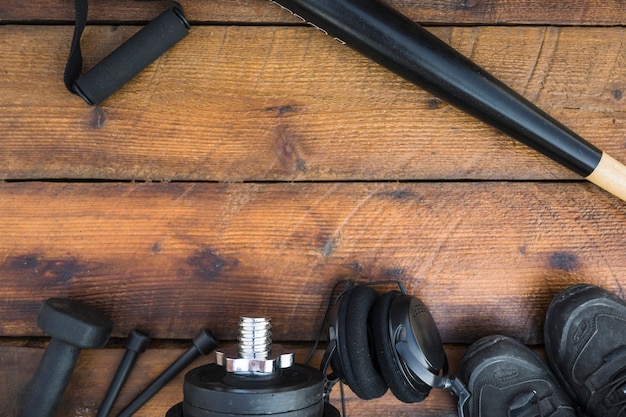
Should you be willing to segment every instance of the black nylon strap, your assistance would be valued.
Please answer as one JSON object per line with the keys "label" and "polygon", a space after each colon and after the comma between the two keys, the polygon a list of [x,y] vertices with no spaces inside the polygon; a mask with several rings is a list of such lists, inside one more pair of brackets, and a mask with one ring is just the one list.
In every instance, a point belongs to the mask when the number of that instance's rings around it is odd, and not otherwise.
{"label": "black nylon strap", "polygon": [[75,94],[73,87],[74,82],[80,77],[82,71],[83,61],[80,40],[87,22],[88,8],[88,0],[75,0],[75,11],[76,17],[74,33],[68,58],[64,74],[64,82],[67,90]]}
{"label": "black nylon strap", "polygon": [[[83,60],[80,41],[87,22],[88,10],[88,0],[75,0],[76,22],[72,41],[64,75],[64,83],[69,92],[81,96],[89,105],[98,104],[108,97],[147,66],[187,35],[189,28],[189,24],[186,19],[181,5],[173,0],[167,2],[173,6],[161,14],[94,67],[81,76],[83,64]],[[146,1],[158,1],[156,0],[142,0]]]}

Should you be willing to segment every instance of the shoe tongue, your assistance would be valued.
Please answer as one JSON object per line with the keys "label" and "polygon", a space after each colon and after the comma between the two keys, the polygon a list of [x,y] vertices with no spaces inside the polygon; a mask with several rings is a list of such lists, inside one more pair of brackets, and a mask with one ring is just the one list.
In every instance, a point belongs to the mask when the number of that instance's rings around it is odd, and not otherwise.
{"label": "shoe tongue", "polygon": [[624,358],[626,358],[626,345],[623,345],[614,350],[608,354],[604,356],[603,360],[605,361],[603,362],[610,362]]}
{"label": "shoe tongue", "polygon": [[606,384],[614,385],[616,381],[625,377],[626,375],[626,346],[621,346],[606,355],[602,359],[602,365],[592,374],[591,374],[586,382],[586,384],[592,394],[608,385]]}
{"label": "shoe tongue", "polygon": [[610,366],[614,369],[617,362],[623,361],[624,347],[624,336],[622,330],[626,325],[626,318],[616,317],[612,315],[602,314],[597,317],[595,326],[588,325],[589,332],[594,328],[593,333],[584,344],[581,349],[577,358],[572,364],[572,377],[583,381],[596,372],[602,367],[606,366],[607,362],[611,362]]}

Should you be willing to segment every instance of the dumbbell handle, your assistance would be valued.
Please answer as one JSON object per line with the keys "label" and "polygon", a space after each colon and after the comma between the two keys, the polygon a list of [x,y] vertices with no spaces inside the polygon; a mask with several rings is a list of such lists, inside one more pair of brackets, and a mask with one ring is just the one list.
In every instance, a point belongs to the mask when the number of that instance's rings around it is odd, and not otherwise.
{"label": "dumbbell handle", "polygon": [[57,407],[67,387],[81,350],[80,348],[57,339],[52,338],[44,353],[33,378],[27,387],[26,393],[23,398],[18,417],[53,417]]}

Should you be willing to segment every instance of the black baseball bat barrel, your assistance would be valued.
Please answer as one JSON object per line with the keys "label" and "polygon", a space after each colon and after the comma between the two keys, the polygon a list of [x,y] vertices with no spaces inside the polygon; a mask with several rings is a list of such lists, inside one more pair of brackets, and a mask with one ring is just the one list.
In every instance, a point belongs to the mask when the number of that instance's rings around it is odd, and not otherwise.
{"label": "black baseball bat barrel", "polygon": [[504,133],[549,157],[618,197],[626,201],[626,167],[540,109],[492,75],[422,27],[391,7],[377,0],[275,0],[274,2],[297,16],[407,80]]}

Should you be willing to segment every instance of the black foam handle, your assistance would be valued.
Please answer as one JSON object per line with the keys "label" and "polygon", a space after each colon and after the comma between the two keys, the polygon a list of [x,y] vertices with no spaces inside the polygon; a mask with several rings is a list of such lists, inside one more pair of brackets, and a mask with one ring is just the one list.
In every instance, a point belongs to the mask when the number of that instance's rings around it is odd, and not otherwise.
{"label": "black foam handle", "polygon": [[272,0],[322,30],[336,37],[354,49],[404,78],[551,158],[583,176],[587,176],[596,168],[602,155],[602,151],[577,135],[441,40],[388,5],[378,0]]}
{"label": "black foam handle", "polygon": [[99,104],[111,95],[145,68],[186,36],[189,32],[189,24],[179,8],[174,7],[167,10],[150,22],[132,37],[82,76],[75,82],[73,88],[75,92],[90,104]]}

